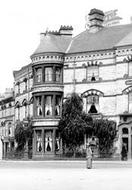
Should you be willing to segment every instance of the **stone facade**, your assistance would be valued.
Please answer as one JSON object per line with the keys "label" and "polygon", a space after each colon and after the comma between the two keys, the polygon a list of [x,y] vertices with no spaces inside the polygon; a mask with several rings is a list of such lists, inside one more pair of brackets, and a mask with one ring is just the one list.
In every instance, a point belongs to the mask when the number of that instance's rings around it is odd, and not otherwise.
{"label": "stone facade", "polygon": [[15,94],[14,98],[14,123],[18,120],[22,120],[29,116],[33,118],[33,128],[34,132],[33,141],[33,158],[44,158],[56,156],[56,155],[61,153],[61,141],[57,130],[57,126],[61,115],[62,103],[63,98],[67,98],[72,92],[76,92],[83,98],[85,111],[90,114],[97,117],[111,119],[117,122],[118,135],[115,143],[116,153],[119,157],[122,148],[122,144],[125,143],[128,151],[128,157],[131,158],[132,152],[131,140],[132,130],[132,39],[132,25],[124,25],[105,28],[103,25],[103,12],[96,9],[90,10],[90,19],[91,25],[87,30],[75,37],[72,37],[72,27],[61,26],[60,31],[46,31],[46,33],[41,33],[41,39],[38,47],[31,57],[32,63],[14,72],[14,78],[15,82],[14,87]]}

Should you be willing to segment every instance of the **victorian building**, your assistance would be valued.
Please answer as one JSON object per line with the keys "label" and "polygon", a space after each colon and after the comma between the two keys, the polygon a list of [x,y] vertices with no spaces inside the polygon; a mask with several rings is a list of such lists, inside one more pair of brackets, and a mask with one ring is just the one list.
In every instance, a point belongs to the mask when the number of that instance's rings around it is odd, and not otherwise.
{"label": "victorian building", "polygon": [[12,150],[13,150],[15,145],[14,142],[14,122],[15,120],[14,115],[15,117],[14,110],[14,94],[13,89],[6,89],[6,92],[5,92],[0,100],[0,133],[1,137],[0,144],[0,159],[8,157],[12,155],[9,155],[11,151]]}
{"label": "victorian building", "polygon": [[14,86],[15,94],[14,99],[15,103],[14,114],[14,123],[18,120],[23,120],[28,116],[32,117],[33,123],[33,129],[34,133],[33,138],[33,158],[46,158],[53,157],[61,153],[61,140],[57,129],[58,123],[61,116],[62,106],[63,100],[69,96],[73,91],[82,96],[84,103],[84,111],[97,118],[104,118],[111,119],[117,122],[117,127],[118,135],[115,143],[116,153],[119,157],[123,143],[127,144],[128,156],[130,159],[132,155],[132,84],[132,24],[120,25],[109,27],[104,27],[104,13],[101,11],[96,9],[92,9],[89,14],[89,28],[78,35],[74,37],[72,36],[73,28],[68,26],[61,26],[59,31],[47,31],[40,34],[40,43],[37,49],[31,56],[31,63],[17,71],[14,72],[15,87]]}

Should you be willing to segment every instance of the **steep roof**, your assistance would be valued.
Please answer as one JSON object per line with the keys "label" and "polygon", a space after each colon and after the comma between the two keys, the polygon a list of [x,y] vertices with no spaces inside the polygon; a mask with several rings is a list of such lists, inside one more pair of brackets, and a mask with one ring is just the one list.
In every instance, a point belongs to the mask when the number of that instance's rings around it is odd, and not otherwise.
{"label": "steep roof", "polygon": [[50,34],[43,34],[43,38],[40,41],[40,43],[36,50],[33,54],[33,55],[41,53],[54,52],[65,53],[66,50],[71,41],[72,37],[71,36],[61,35],[57,35],[49,33]]}
{"label": "steep roof", "polygon": [[114,47],[132,44],[132,24],[127,24],[129,25],[121,25],[109,27],[105,27],[103,28],[99,31],[95,33],[90,33],[89,30],[87,30],[81,33],[73,38],[71,43],[67,50],[67,53],[72,53],[83,52],[94,51],[110,49]]}

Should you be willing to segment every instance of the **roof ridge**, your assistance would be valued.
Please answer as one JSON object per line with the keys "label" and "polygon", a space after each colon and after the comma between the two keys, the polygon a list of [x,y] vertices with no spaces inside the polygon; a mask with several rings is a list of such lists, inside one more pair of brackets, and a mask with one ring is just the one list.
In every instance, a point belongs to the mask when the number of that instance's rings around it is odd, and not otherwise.
{"label": "roof ridge", "polygon": [[68,52],[73,42],[73,39],[72,39],[65,52],[65,53],[69,53]]}

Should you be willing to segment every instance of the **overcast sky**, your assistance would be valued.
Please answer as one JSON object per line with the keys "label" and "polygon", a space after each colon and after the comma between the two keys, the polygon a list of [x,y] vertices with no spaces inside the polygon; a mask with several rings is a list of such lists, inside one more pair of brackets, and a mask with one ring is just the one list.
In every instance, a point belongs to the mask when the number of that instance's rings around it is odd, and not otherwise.
{"label": "overcast sky", "polygon": [[41,32],[45,32],[46,28],[50,30],[58,30],[61,25],[72,25],[74,28],[74,35],[79,33],[85,29],[85,15],[87,15],[92,8],[96,8],[106,11],[118,9],[118,15],[123,17],[123,23],[130,23],[130,16],[132,16],[132,4],[130,0],[76,0],[3,0],[0,4],[0,66],[0,93],[4,92],[6,88],[13,87],[13,70],[19,70],[23,66],[31,63],[30,56],[35,50],[38,46]]}

